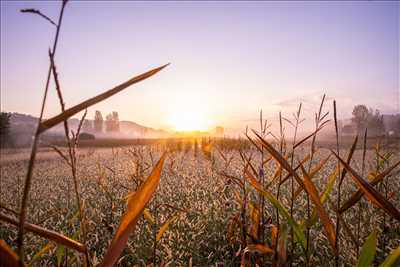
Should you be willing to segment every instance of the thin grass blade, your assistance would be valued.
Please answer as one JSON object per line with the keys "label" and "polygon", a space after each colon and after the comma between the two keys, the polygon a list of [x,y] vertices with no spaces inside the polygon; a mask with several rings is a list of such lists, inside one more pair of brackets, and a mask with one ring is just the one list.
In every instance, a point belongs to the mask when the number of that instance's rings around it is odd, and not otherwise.
{"label": "thin grass blade", "polygon": [[171,223],[172,224],[176,219],[177,221],[178,215],[177,213],[176,215],[175,215],[166,221],[159,230],[156,236],[156,241],[160,241],[163,235],[169,227]]}
{"label": "thin grass blade", "polygon": [[[84,253],[86,252],[86,247],[82,244],[72,239],[58,233],[33,224],[27,223],[25,223],[25,227],[24,225],[25,230],[29,231],[54,242],[58,244],[61,244],[66,246],[79,252]],[[20,225],[18,221],[10,217],[3,214],[0,214],[0,220],[1,220],[14,225],[16,226]]]}
{"label": "thin grass blade", "polygon": [[144,80],[154,75],[164,68],[170,64],[167,64],[149,71],[138,76],[134,77],[127,81],[105,92],[87,100],[66,110],[63,112],[51,118],[46,120],[41,123],[39,129],[39,134],[51,128],[59,123],[64,121],[83,110],[88,108],[93,105],[98,103],[120,92],[130,86],[134,84]]}

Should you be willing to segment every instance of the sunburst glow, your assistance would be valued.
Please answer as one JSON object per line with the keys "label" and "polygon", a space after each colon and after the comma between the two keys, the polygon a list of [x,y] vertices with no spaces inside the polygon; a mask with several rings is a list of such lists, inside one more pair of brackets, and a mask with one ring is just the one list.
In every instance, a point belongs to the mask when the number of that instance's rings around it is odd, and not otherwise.
{"label": "sunburst glow", "polygon": [[183,110],[180,112],[175,112],[171,114],[169,119],[172,126],[176,131],[204,131],[208,129],[208,127],[206,119],[204,115],[201,111],[189,110]]}
{"label": "sunburst glow", "polygon": [[168,123],[169,127],[173,130],[181,132],[182,131],[188,132],[189,131],[208,131],[212,124],[211,117],[209,114],[209,108],[208,103],[204,96],[200,94],[190,93],[192,94],[179,94],[179,96],[175,97],[173,104],[170,105],[168,110],[165,115],[165,119]]}

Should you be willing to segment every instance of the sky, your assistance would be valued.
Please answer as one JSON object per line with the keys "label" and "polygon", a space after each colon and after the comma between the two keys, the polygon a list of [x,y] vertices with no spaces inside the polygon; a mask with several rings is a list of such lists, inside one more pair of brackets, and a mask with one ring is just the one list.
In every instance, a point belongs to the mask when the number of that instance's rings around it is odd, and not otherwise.
{"label": "sky", "polygon": [[[133,121],[150,127],[168,129],[178,128],[193,123],[200,129],[222,125],[230,129],[242,130],[248,125],[257,125],[259,110],[263,109],[264,117],[275,123],[279,112],[288,118],[302,101],[305,115],[310,123],[323,94],[327,95],[326,110],[331,110],[332,100],[336,99],[340,117],[349,118],[354,104],[365,104],[384,113],[400,113],[399,65],[400,5],[397,1],[340,2],[188,2],[70,1],[66,8],[55,59],[66,105],[71,106],[107,90],[134,76],[167,63],[172,64],[156,75],[89,109],[89,118],[94,116],[95,110],[101,110],[104,115],[114,110],[119,112],[120,119]],[[49,63],[48,50],[53,41],[56,28],[39,17],[18,12],[23,8],[36,8],[57,22],[61,2],[43,1],[1,1],[1,110],[38,115]],[[45,109],[45,117],[58,114],[60,110],[53,83]]]}

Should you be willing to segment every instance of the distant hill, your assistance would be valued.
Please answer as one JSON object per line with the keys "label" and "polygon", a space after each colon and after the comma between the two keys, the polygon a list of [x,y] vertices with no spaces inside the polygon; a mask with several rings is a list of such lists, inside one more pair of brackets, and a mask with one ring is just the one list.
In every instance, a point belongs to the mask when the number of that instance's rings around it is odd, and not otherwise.
{"label": "distant hill", "polygon": [[[120,132],[116,133],[103,132],[101,133],[92,133],[99,138],[108,138],[112,137],[119,138],[146,138],[161,137],[165,137],[169,133],[163,130],[160,130],[149,127],[147,127],[131,121],[120,121]],[[80,119],[73,118],[68,120],[68,122],[70,129],[76,131],[79,125]],[[49,131],[55,133],[59,133],[64,134],[64,128],[63,124],[58,124]],[[93,123],[93,120],[89,120],[89,121]]]}
{"label": "distant hill", "polygon": [[[92,133],[98,138],[153,138],[166,137],[170,134],[163,130],[155,129],[141,125],[131,121],[120,121],[120,132],[116,133]],[[18,113],[12,113],[10,120],[11,125],[10,130],[14,140],[15,145],[20,146],[29,145],[34,134],[38,120],[38,118],[30,115]],[[64,127],[62,123],[60,123],[44,133],[47,136],[64,136]],[[68,120],[69,129],[76,132],[80,119],[73,118]]]}
{"label": "distant hill", "polygon": [[131,121],[120,121],[120,132],[126,135],[137,137],[152,137],[150,138],[157,137],[165,137],[169,135],[169,133],[163,130],[153,128],[144,126],[141,125]]}

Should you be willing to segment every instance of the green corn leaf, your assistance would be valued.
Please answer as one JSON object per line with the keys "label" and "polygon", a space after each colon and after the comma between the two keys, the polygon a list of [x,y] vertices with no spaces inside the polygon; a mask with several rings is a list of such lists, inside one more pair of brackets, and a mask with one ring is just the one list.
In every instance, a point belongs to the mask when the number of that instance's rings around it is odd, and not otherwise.
{"label": "green corn leaf", "polygon": [[[336,168],[335,171],[330,174],[327,185],[323,193],[321,194],[320,199],[321,203],[324,204],[328,198],[329,194],[332,192],[336,179],[338,172],[338,168]],[[301,225],[307,224],[310,227],[314,225],[317,221],[318,217],[316,209],[314,208],[311,218],[309,220],[305,220],[301,222]]]}
{"label": "green corn leaf", "polygon": [[59,267],[61,266],[65,251],[65,246],[63,245],[59,245],[56,252],[57,266]]}
{"label": "green corn leaf", "polygon": [[399,246],[391,252],[384,261],[378,266],[381,267],[391,267],[400,266],[400,246]]}
{"label": "green corn leaf", "polygon": [[306,246],[306,239],[303,232],[301,228],[291,216],[284,206],[269,192],[265,190],[263,190],[261,185],[260,185],[256,179],[250,172],[246,170],[246,177],[249,181],[251,185],[269,201],[274,207],[278,209],[279,213],[284,217],[285,217],[288,223],[292,228],[295,235],[297,239],[305,250]]}
{"label": "green corn leaf", "polygon": [[375,257],[376,252],[377,236],[377,232],[373,231],[367,238],[365,242],[362,247],[360,256],[358,260],[357,267],[369,267],[372,263]]}

